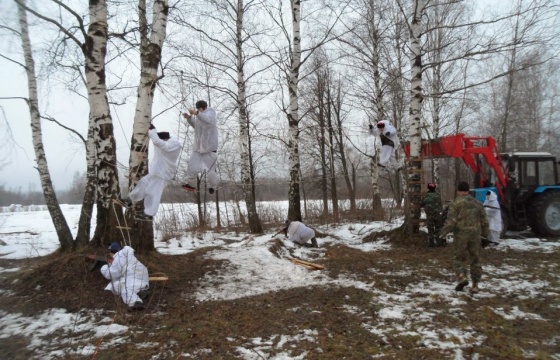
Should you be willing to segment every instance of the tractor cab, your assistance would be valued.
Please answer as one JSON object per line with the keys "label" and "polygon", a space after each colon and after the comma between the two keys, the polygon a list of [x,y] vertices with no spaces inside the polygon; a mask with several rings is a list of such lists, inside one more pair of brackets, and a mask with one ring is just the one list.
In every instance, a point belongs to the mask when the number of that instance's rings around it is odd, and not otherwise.
{"label": "tractor cab", "polygon": [[556,158],[549,153],[543,152],[516,152],[508,154],[501,154],[503,160],[506,165],[508,173],[508,185],[505,192],[505,196],[506,200],[514,203],[526,203],[532,195],[545,193],[551,186],[559,185]]}
{"label": "tractor cab", "polygon": [[551,235],[556,236],[560,235],[560,184],[558,176],[558,164],[555,157],[549,153],[543,152],[515,152],[507,154],[501,154],[502,160],[506,166],[508,178],[508,184],[504,191],[505,203],[509,205],[510,219],[516,225],[522,225],[526,223],[539,235]]}
{"label": "tractor cab", "polygon": [[535,188],[541,186],[559,185],[556,158],[549,153],[543,152],[516,152],[508,154],[501,154],[503,160],[506,164],[509,177],[514,183],[516,187],[521,188],[528,187]]}

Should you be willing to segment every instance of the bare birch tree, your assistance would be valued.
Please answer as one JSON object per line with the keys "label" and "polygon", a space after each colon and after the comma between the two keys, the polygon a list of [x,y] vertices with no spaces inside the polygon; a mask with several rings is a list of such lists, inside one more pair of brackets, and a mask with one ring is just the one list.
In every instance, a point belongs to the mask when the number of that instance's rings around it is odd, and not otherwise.
{"label": "bare birch tree", "polygon": [[212,0],[206,8],[198,10],[206,21],[199,24],[190,21],[188,17],[178,20],[178,23],[186,27],[199,36],[204,43],[201,49],[194,50],[189,47],[180,50],[193,61],[201,62],[210,67],[219,75],[220,79],[226,79],[216,84],[203,84],[196,74],[192,74],[189,79],[198,86],[210,88],[223,95],[226,102],[231,103],[232,112],[236,112],[238,125],[238,143],[240,163],[240,173],[241,187],[243,191],[249,227],[252,233],[262,233],[263,229],[256,207],[256,192],[254,155],[252,148],[253,137],[250,130],[252,123],[250,107],[270,91],[265,87],[251,88],[251,84],[257,82],[262,74],[270,65],[258,61],[264,55],[258,50],[261,48],[260,39],[263,33],[269,32],[268,26],[255,20],[259,17],[259,3],[255,1],[233,0]]}
{"label": "bare birch tree", "polygon": [[[288,193],[288,219],[302,221],[300,191],[300,177],[301,168],[299,142],[300,133],[299,94],[299,84],[301,76],[302,65],[310,58],[316,50],[334,38],[334,30],[347,6],[347,2],[340,2],[337,9],[331,3],[319,4],[319,6],[323,5],[323,10],[328,11],[332,18],[322,13],[321,20],[328,19],[321,25],[321,31],[313,37],[310,33],[308,37],[310,46],[302,50],[302,43],[301,28],[302,24],[301,9],[301,0],[290,0],[290,16],[291,26],[286,25],[283,11],[282,2],[269,4],[267,8],[271,20],[279,27],[287,44],[286,48],[280,49],[278,53],[279,59],[274,60],[286,80],[287,96],[287,106],[282,106],[282,110],[286,112],[288,123],[288,168],[290,183]],[[312,3],[305,3],[312,8]]]}
{"label": "bare birch tree", "polygon": [[[163,44],[166,36],[167,19],[169,10],[168,0],[154,0],[152,8],[152,25],[148,25],[146,5],[146,0],[138,0],[138,7],[140,44],[140,81],[137,92],[137,98],[130,149],[129,168],[129,192],[133,189],[141,177],[148,173],[148,149],[149,139],[147,135],[152,119],[152,110],[154,99],[154,94],[158,80],[158,68],[161,62]],[[130,232],[132,246],[138,251],[150,251],[154,249],[153,227],[151,222],[138,222]],[[128,217],[129,222],[133,223],[132,212]]]}
{"label": "bare birch tree", "polygon": [[[120,193],[116,163],[116,146],[113,131],[113,124],[108,102],[105,69],[105,59],[107,51],[108,24],[107,19],[107,4],[105,0],[90,1],[88,9],[89,23],[86,29],[82,16],[63,2],[59,0],[51,0],[51,2],[58,5],[60,12],[76,22],[70,28],[66,27],[60,22],[27,6],[23,7],[29,12],[44,21],[55,26],[64,36],[65,40],[68,39],[77,45],[83,57],[84,74],[90,108],[88,135],[92,135],[92,143],[88,142],[88,151],[95,149],[95,157],[88,152],[88,161],[95,161],[96,172],[97,208],[97,222],[94,237],[94,244],[99,245],[107,244],[111,241],[120,237],[120,233],[117,229],[117,218],[122,216],[122,212],[113,209],[111,199],[116,198]],[[78,40],[78,33],[84,37],[83,41]],[[85,191],[87,196],[94,195],[90,192]],[[88,162],[88,176],[90,173],[89,169],[90,164]]]}
{"label": "bare birch tree", "polygon": [[35,72],[35,65],[29,33],[27,18],[27,13],[25,9],[26,0],[15,0],[18,4],[18,10],[20,29],[20,35],[24,55],[29,95],[26,101],[29,107],[34,151],[42,189],[47,206],[61,246],[61,251],[67,251],[73,249],[73,238],[69,227],[59,205],[53,186],[42,140],[43,136],[41,124],[41,117],[39,107],[38,90]]}
{"label": "bare birch tree", "polygon": [[412,5],[412,11],[410,25],[410,40],[411,90],[410,113],[408,125],[408,135],[410,143],[410,158],[408,170],[410,172],[408,176],[408,188],[405,190],[410,192],[415,195],[410,197],[411,201],[411,212],[406,212],[405,223],[409,224],[408,231],[418,232],[417,225],[411,220],[420,218],[420,205],[422,200],[421,193],[422,190],[418,171],[422,169],[421,149],[422,104],[424,97],[422,83],[422,47],[421,43],[422,25],[422,18],[424,10],[424,0],[413,0]]}

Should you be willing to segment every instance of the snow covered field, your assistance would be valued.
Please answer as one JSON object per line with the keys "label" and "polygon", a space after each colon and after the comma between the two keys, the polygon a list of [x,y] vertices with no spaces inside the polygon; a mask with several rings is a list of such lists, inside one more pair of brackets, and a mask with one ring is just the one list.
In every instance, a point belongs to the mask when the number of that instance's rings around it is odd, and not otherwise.
{"label": "snow covered field", "polygon": [[[360,280],[347,273],[333,277],[321,271],[310,271],[276,256],[269,250],[271,235],[255,236],[240,234],[210,232],[185,235],[165,241],[156,241],[156,248],[161,253],[170,256],[187,253],[206,247],[216,247],[206,257],[228,261],[227,269],[218,275],[205,277],[192,297],[195,302],[222,301],[240,299],[287,289],[310,286],[352,287],[368,292],[377,311],[375,318],[362,309],[349,305],[344,308],[345,312],[360,315],[361,326],[377,338],[385,339],[389,336],[412,337],[423,348],[443,349],[455,359],[479,358],[476,353],[465,354],[465,349],[471,349],[483,343],[488,335],[463,325],[456,327],[442,326],[436,318],[443,316],[439,308],[431,309],[429,304],[435,302],[447,303],[446,316],[464,317],[466,303],[496,299],[514,294],[517,300],[558,297],[560,289],[559,261],[533,264],[552,274],[556,281],[542,280],[527,274],[528,266],[524,264],[499,266],[483,264],[485,277],[481,293],[475,298],[455,293],[451,269],[441,267],[441,273],[447,280],[419,277],[415,285],[402,288],[398,293],[381,290],[377,283]],[[30,338],[28,346],[37,358],[46,359],[93,355],[97,348],[105,349],[128,341],[133,330],[124,324],[118,324],[105,314],[89,310],[71,314],[65,309],[53,309],[31,316],[26,316],[0,309],[0,339],[7,339],[16,334]],[[0,259],[23,259],[50,254],[58,248],[58,242],[47,211],[0,212]],[[320,249],[300,248],[285,240],[285,245],[291,256],[314,261],[325,257],[329,247],[344,246],[364,252],[389,252],[393,246],[384,239],[363,243],[364,236],[382,230],[389,230],[401,224],[397,223],[374,222],[347,224],[317,228],[330,236],[319,239]],[[279,352],[280,345],[316,342],[320,334],[319,329],[303,329],[299,336],[283,334],[245,340],[248,346],[237,346],[238,357],[244,359],[305,359],[310,352]],[[512,234],[511,238],[504,239],[493,251],[529,254],[535,253],[560,254],[560,242],[533,238],[523,238],[518,234]],[[559,322],[559,318],[544,318],[538,314],[524,311],[520,306],[496,306],[490,310],[505,321],[526,321]],[[368,270],[378,278],[412,277],[416,271],[405,263],[398,272],[384,273],[379,264],[372,264]],[[74,232],[81,207],[66,205],[63,210]],[[211,357],[212,349],[199,348],[174,355],[185,358]],[[558,350],[547,354],[554,359],[560,359],[560,332],[542,340]],[[19,267],[0,267],[0,275],[19,271]],[[1,296],[13,296],[10,288],[1,288]],[[137,343],[137,348],[150,348],[156,345],[148,343]],[[532,358],[535,354],[527,350],[522,357]]]}

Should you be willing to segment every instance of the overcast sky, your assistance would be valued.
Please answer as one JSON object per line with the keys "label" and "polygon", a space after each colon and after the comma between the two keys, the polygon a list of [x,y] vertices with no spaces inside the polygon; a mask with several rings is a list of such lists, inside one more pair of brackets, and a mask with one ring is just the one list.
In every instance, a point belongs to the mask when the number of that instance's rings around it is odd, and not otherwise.
{"label": "overcast sky", "polygon": [[[0,139],[4,144],[8,131],[8,125],[15,143],[0,147],[3,153],[9,152],[9,164],[0,169],[0,184],[8,188],[25,191],[29,189],[40,190],[39,177],[35,165],[31,134],[29,111],[24,100],[0,100],[0,128],[2,132]],[[69,186],[76,171],[85,172],[85,155],[83,145],[67,131],[52,123],[43,120],[43,138],[51,175],[56,189],[64,189]],[[86,100],[60,87],[49,86],[45,81],[40,81],[40,107],[43,115],[49,115],[66,125],[77,130],[85,137],[87,129],[88,115],[89,109]],[[122,163],[128,163],[128,151],[136,97],[132,95],[126,105],[118,108],[112,107],[111,112],[114,121],[118,152],[118,160]],[[27,97],[27,85],[25,72],[21,67],[0,58],[0,76],[3,84],[0,88],[0,97]],[[166,130],[176,134],[180,108],[176,107],[153,121],[160,132]],[[0,36],[0,52],[12,57],[14,52],[21,53],[21,46],[18,40]],[[5,16],[10,13],[15,15],[12,2],[0,0],[0,12]],[[158,113],[160,109],[169,106],[169,101],[163,99],[155,103],[154,114]],[[489,0],[488,3],[500,3],[499,1]],[[32,35],[38,29],[32,28]],[[121,175],[124,169],[119,169]],[[158,89],[156,96],[161,93]],[[31,16],[29,21],[34,21]]]}
{"label": "overcast sky", "polygon": [[[8,188],[25,191],[30,188],[40,190],[38,173],[35,167],[34,153],[32,145],[29,110],[24,100],[1,100],[0,105],[4,111],[0,115],[3,132],[10,131],[16,143],[3,147],[1,151],[10,151],[9,164],[0,170],[0,184]],[[51,122],[43,121],[43,139],[52,178],[56,189],[63,189],[70,185],[76,171],[85,172],[85,154],[83,144],[66,130]],[[54,88],[45,89],[45,83],[41,82],[40,106],[42,113],[55,118],[64,124],[77,130],[85,137],[87,129],[89,107],[86,100],[66,90]],[[128,152],[134,114],[135,97],[131,97],[127,104],[118,108],[112,107],[111,112],[114,122],[119,161],[126,164],[128,160]],[[1,60],[0,73],[4,86],[0,87],[0,97],[27,97],[27,85],[25,72],[20,66]],[[179,108],[175,108],[156,118],[153,122],[159,131],[169,131],[176,136],[179,117]],[[160,106],[156,106],[155,114],[159,112],[157,108],[163,107],[160,101]],[[45,103],[47,91],[50,102]],[[2,43],[0,49],[5,49],[7,44]]]}

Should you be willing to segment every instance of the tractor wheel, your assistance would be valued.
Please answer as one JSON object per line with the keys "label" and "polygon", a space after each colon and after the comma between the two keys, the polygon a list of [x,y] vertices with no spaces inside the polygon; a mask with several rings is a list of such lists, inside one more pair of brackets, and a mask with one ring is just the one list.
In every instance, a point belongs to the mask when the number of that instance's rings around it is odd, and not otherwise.
{"label": "tractor wheel", "polygon": [[542,236],[560,236],[560,193],[550,193],[550,192],[539,196],[532,202],[530,210],[533,215],[530,222],[532,231],[536,234]]}

